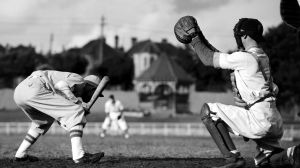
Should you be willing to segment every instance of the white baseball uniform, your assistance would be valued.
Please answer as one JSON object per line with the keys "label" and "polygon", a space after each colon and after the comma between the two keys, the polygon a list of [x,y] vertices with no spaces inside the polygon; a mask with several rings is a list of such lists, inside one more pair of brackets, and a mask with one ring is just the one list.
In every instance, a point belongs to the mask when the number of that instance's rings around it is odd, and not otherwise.
{"label": "white baseball uniform", "polygon": [[[231,105],[227,105],[219,103],[208,103],[210,110],[216,113],[213,117],[214,121],[220,118],[229,126],[233,133],[255,140],[257,142],[258,148],[267,149],[271,147],[280,147],[279,141],[283,134],[282,121],[281,116],[276,107],[275,97],[270,97],[260,102],[256,103],[248,109]],[[248,104],[253,103],[268,93],[266,81],[259,65],[258,58],[263,68],[264,73],[270,78],[269,60],[266,54],[262,53],[261,49],[254,47],[245,52],[235,52],[231,54],[219,53],[214,53],[214,67],[218,68],[234,70],[234,73],[238,90],[243,100]],[[273,83],[274,92],[278,92],[277,86]],[[250,53],[256,53],[255,55]]]}
{"label": "white baseball uniform", "polygon": [[[84,83],[83,78],[79,75],[74,73],[55,71],[50,70],[48,71],[35,71],[18,85],[15,90],[14,95],[14,99],[16,103],[26,114],[32,121],[31,128],[42,134],[46,133],[49,128],[51,127],[52,123],[56,120],[60,122],[61,126],[67,130],[78,124],[86,124],[86,119],[84,115],[84,109],[80,104],[76,104],[77,99],[72,92],[76,84],[80,84]],[[53,87],[48,87],[51,85]]]}
{"label": "white baseball uniform", "polygon": [[125,119],[121,112],[124,108],[122,104],[119,100],[115,100],[115,102],[114,104],[110,98],[105,104],[105,113],[108,114],[108,117],[106,117],[102,125],[102,129],[106,130],[111,124],[113,122],[117,122],[118,125],[121,130],[124,131],[128,129],[128,127]]}

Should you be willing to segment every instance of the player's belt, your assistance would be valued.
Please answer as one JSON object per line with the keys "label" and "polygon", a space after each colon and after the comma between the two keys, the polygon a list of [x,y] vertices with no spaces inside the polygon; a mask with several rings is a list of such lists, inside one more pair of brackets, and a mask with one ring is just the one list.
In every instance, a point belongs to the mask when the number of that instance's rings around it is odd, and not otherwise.
{"label": "player's belt", "polygon": [[245,107],[246,110],[249,110],[253,105],[257,103],[262,102],[268,98],[273,97],[275,97],[274,94],[270,93],[271,94],[268,94],[265,96],[261,98],[250,104],[247,104]]}
{"label": "player's belt", "polygon": [[43,83],[45,84],[46,82],[42,77],[41,75],[30,75],[28,79],[38,79]]}

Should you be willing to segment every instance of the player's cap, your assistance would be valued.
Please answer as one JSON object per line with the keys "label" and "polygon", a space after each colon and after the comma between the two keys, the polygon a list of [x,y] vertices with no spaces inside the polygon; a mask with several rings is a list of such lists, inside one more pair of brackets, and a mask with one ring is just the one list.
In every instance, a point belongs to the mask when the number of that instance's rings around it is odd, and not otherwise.
{"label": "player's cap", "polygon": [[110,95],[109,96],[110,99],[114,99],[114,95],[112,94]]}
{"label": "player's cap", "polygon": [[95,87],[97,87],[98,86],[100,82],[100,78],[98,76],[94,75],[89,75],[84,78],[85,83],[87,83]]}
{"label": "player's cap", "polygon": [[259,20],[251,18],[240,18],[238,22],[235,27],[235,33],[237,33],[241,35],[247,35],[249,36],[258,42],[264,41],[263,34],[263,26],[261,22]]}

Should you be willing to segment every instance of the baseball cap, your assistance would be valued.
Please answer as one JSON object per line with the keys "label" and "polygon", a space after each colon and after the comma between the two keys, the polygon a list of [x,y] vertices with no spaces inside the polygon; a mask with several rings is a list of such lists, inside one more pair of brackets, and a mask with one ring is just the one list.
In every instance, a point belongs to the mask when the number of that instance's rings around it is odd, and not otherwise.
{"label": "baseball cap", "polygon": [[89,75],[84,78],[84,82],[89,84],[95,87],[97,87],[98,86],[100,82],[100,78],[98,76],[94,75]]}
{"label": "baseball cap", "polygon": [[259,42],[264,41],[263,34],[263,26],[261,22],[259,20],[251,18],[241,18],[237,24],[238,25],[239,33],[243,34],[248,35],[255,40]]}
{"label": "baseball cap", "polygon": [[110,99],[114,99],[114,95],[112,94],[110,95],[109,96]]}

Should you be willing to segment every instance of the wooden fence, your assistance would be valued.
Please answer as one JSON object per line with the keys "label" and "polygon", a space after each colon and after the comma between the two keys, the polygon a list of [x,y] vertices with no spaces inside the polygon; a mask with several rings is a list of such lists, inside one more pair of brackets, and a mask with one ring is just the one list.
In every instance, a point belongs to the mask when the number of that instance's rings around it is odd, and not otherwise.
{"label": "wooden fence", "polygon": [[[171,136],[189,136],[208,137],[210,136],[204,125],[200,123],[145,123],[136,122],[132,123],[128,123],[130,128],[129,130],[130,134],[135,135],[150,135]],[[0,122],[0,134],[7,134],[5,135],[14,134],[25,134],[30,126],[30,122]],[[300,125],[285,125],[284,130],[285,128],[283,139],[286,140],[300,140]],[[101,123],[96,122],[92,122],[87,124],[84,131],[84,134],[91,134],[98,135],[101,130]],[[60,127],[58,124],[54,124],[50,129],[47,134],[68,134],[68,132]],[[111,130],[107,132],[113,135],[119,134],[121,132],[117,128],[117,126],[113,124]]]}

